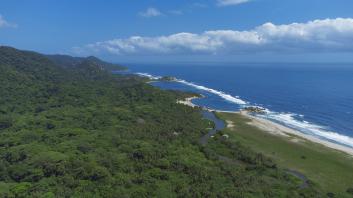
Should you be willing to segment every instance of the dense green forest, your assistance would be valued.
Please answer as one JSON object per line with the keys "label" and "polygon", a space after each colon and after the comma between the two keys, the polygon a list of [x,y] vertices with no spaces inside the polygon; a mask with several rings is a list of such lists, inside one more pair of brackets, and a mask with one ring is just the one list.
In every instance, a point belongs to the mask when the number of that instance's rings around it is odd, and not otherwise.
{"label": "dense green forest", "polygon": [[316,186],[311,183],[305,188],[300,187],[300,180],[288,174],[276,165],[272,160],[241,145],[232,143],[220,137],[208,145],[199,145],[199,138],[206,133],[210,123],[202,118],[199,110],[176,103],[176,100],[189,95],[185,93],[159,90],[145,83],[145,79],[134,76],[111,75],[109,71],[114,69],[115,65],[105,63],[94,57],[84,58],[76,58],[65,56],[47,56],[32,52],[22,51],[7,47],[0,47],[0,197],[292,197],[324,197]]}

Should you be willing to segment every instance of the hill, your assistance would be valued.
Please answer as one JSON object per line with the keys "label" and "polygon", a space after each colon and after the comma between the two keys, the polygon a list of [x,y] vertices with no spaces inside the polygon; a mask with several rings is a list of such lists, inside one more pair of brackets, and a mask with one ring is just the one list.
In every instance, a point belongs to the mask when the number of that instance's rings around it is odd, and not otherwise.
{"label": "hill", "polygon": [[87,58],[78,57],[74,57],[66,55],[46,55],[47,58],[56,64],[60,66],[68,69],[69,68],[74,68],[79,66],[80,65],[89,63],[98,67],[99,68],[104,69],[109,71],[122,70],[127,69],[121,65],[109,63],[101,60],[93,56],[85,57]]}
{"label": "hill", "polygon": [[321,191],[311,182],[304,188],[300,187],[301,181],[282,170],[270,159],[239,144],[226,141],[213,142],[211,147],[218,147],[231,154],[229,158],[220,158],[216,151],[199,143],[199,138],[213,125],[201,117],[200,110],[176,103],[177,100],[187,97],[186,93],[159,90],[145,83],[143,79],[131,76],[112,75],[107,69],[102,69],[95,58],[50,57],[33,52],[23,51],[7,47],[0,47],[0,190],[0,197],[322,197]]}

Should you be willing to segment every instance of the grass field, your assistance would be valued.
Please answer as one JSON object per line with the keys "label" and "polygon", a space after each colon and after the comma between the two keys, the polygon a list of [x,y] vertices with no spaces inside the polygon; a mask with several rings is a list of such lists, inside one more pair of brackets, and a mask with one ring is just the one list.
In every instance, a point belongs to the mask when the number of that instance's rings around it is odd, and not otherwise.
{"label": "grass field", "polygon": [[353,188],[353,157],[346,154],[323,146],[318,144],[306,141],[298,137],[294,137],[301,141],[292,141],[290,137],[278,136],[268,133],[248,124],[249,119],[239,114],[229,113],[216,113],[221,119],[231,121],[234,123],[234,127],[224,129],[223,133],[229,135],[229,141],[238,141],[258,152],[262,153],[274,159],[281,168],[286,168],[298,171],[304,174],[324,191],[328,193],[331,192],[335,194],[335,197],[353,197],[353,195],[347,193],[347,189]]}

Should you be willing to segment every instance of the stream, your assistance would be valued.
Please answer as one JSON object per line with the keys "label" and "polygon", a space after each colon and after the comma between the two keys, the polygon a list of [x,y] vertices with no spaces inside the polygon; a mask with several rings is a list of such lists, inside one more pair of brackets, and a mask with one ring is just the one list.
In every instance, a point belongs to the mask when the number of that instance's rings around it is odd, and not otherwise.
{"label": "stream", "polygon": [[202,145],[206,145],[208,143],[209,137],[210,139],[212,135],[213,136],[218,132],[222,130],[226,127],[226,125],[224,121],[216,117],[214,113],[207,110],[202,110],[202,114],[204,118],[213,122],[214,123],[214,127],[208,131],[208,133],[200,138],[200,142]]}

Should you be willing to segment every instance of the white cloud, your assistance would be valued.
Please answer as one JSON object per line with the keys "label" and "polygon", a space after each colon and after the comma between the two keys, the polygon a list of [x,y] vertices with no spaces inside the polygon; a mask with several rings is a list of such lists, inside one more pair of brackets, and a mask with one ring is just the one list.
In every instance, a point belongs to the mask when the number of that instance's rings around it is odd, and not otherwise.
{"label": "white cloud", "polygon": [[2,16],[1,14],[0,16],[0,28],[7,27],[16,28],[17,26],[17,24],[11,23],[5,20]]}
{"label": "white cloud", "polygon": [[284,25],[277,25],[270,23],[266,23],[247,31],[227,30],[220,30],[206,31],[200,34],[183,32],[165,36],[147,37],[139,36],[135,36],[125,39],[119,38],[87,45],[83,47],[74,48],[82,53],[107,53],[121,55],[129,54],[142,55],[146,54],[150,55],[175,54],[221,54],[223,55],[230,54],[266,52],[291,53],[306,52],[312,53],[329,52],[353,52],[353,18],[338,18],[334,19],[316,20],[305,23],[295,23]]}
{"label": "white cloud", "polygon": [[250,2],[250,0],[218,0],[218,1],[217,5],[222,6],[232,6],[241,4]]}
{"label": "white cloud", "polygon": [[143,12],[140,12],[139,15],[143,17],[156,17],[162,15],[162,14],[158,9],[151,7],[149,8],[147,8],[147,10]]}

